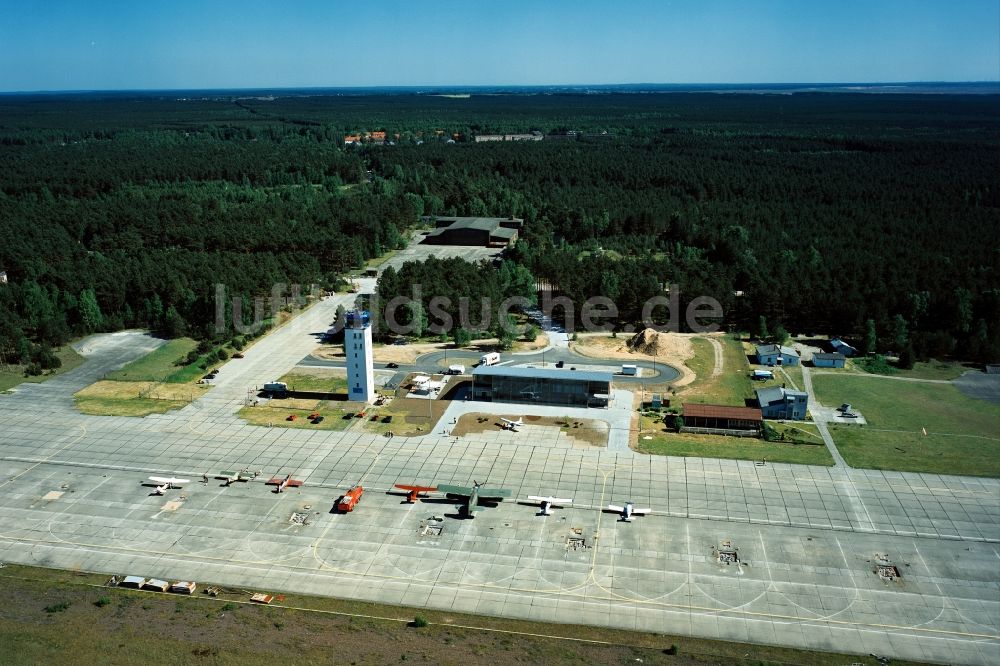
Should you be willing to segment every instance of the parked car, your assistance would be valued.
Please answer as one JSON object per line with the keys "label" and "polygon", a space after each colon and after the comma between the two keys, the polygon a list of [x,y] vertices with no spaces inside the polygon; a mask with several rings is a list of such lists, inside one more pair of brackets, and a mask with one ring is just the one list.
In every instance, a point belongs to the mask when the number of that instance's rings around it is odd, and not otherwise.
{"label": "parked car", "polygon": [[390,363],[386,363],[385,367],[389,369],[396,369],[400,366],[397,363],[393,362],[388,362]]}
{"label": "parked car", "polygon": [[233,359],[240,359],[244,358],[244,355],[242,353],[236,352],[238,353],[234,353],[232,356]]}
{"label": "parked car", "polygon": [[319,415],[314,418],[313,417],[312,423],[315,424],[319,424],[323,422],[325,416]]}

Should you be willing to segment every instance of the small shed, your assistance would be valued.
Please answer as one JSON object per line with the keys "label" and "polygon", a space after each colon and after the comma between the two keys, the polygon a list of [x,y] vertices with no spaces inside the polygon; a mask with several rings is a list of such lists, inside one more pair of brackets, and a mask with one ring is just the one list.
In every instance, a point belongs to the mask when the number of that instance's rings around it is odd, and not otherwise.
{"label": "small shed", "polygon": [[772,370],[756,369],[752,371],[751,378],[754,380],[769,380],[774,378],[774,374]]}
{"label": "small shed", "polygon": [[142,587],[142,589],[154,590],[161,592],[165,592],[169,590],[171,586],[167,581],[156,579],[148,579]]}
{"label": "small shed", "polygon": [[126,576],[119,584],[120,587],[124,587],[138,589],[142,588],[145,584],[147,580],[143,577],[135,576]]}
{"label": "small shed", "polygon": [[173,583],[169,590],[174,593],[185,594],[189,595],[194,593],[196,589],[196,583],[192,581],[180,581]]}
{"label": "small shed", "polygon": [[818,367],[845,368],[846,356],[840,353],[817,353],[813,355],[813,366]]}
{"label": "small shed", "polygon": [[830,345],[833,351],[834,352],[839,353],[847,357],[852,357],[857,353],[857,349],[838,338],[830,339]]}

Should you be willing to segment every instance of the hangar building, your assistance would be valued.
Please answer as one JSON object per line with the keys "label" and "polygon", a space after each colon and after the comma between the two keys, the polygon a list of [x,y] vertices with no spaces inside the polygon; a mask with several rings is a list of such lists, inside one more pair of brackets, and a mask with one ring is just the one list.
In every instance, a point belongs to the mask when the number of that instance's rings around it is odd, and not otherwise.
{"label": "hangar building", "polygon": [[612,377],[611,373],[554,369],[523,368],[496,366],[479,366],[472,371],[473,383],[472,396],[473,400],[587,407],[607,407],[609,403]]}
{"label": "hangar building", "polygon": [[523,220],[518,218],[454,217],[438,217],[435,223],[436,228],[425,237],[423,243],[437,245],[461,245],[503,247],[515,245]]}

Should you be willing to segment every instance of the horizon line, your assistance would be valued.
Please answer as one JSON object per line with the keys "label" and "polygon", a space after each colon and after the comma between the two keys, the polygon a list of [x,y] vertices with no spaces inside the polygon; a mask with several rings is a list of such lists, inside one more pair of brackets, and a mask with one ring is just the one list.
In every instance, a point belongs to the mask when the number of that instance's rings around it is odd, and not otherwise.
{"label": "horizon line", "polygon": [[430,84],[312,85],[258,85],[252,86],[113,88],[45,89],[23,90],[0,90],[0,95],[43,95],[109,93],[131,93],[214,92],[243,91],[345,90],[423,90],[456,89],[460,90],[495,89],[595,88],[644,87],[702,88],[715,86],[748,88],[761,87],[828,87],[861,86],[871,87],[931,85],[997,85],[1000,93],[1000,79],[982,79],[978,80],[922,80],[900,81],[859,81],[721,82],[677,83],[659,82],[579,83],[564,83]]}

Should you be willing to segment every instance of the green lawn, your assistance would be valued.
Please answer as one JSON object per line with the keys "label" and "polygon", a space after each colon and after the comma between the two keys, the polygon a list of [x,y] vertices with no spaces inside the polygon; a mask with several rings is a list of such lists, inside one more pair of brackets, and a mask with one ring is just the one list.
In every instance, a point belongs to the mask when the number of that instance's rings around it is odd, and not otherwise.
{"label": "green lawn", "polygon": [[[675,433],[666,431],[664,425],[642,416],[640,432],[636,449],[640,452],[655,455],[736,459],[741,460],[765,460],[769,462],[819,465],[832,466],[833,459],[824,445],[806,434],[814,431],[811,426],[803,425],[800,433],[788,433],[796,440],[817,442],[813,445],[788,442],[769,442],[754,438],[742,438],[690,433]],[[647,441],[646,436],[653,437]]]}
{"label": "green lawn", "polygon": [[285,382],[291,391],[319,392],[324,393],[347,394],[347,380],[341,371],[337,374],[320,370],[313,371],[299,370],[294,370],[281,377],[278,381]]}
{"label": "green lawn", "polygon": [[29,382],[34,383],[43,382],[50,378],[67,372],[81,365],[85,359],[81,356],[68,344],[54,351],[57,357],[62,361],[61,367],[52,371],[48,371],[42,375],[25,377],[24,372],[24,366],[12,366],[10,370],[0,369],[0,392],[6,391],[22,383]]}
{"label": "green lawn", "polygon": [[832,426],[831,432],[839,450],[849,465],[856,467],[880,469],[998,477],[1000,470],[1000,406],[967,397],[950,384],[931,384],[849,375],[815,375],[813,382],[817,397],[824,405],[835,405],[848,401],[865,416],[868,426]]}
{"label": "green lawn", "polygon": [[[350,419],[344,419],[345,413],[344,406],[350,404],[345,402],[331,403],[320,401],[315,409],[303,409],[279,406],[266,406],[244,407],[238,412],[238,416],[253,425],[277,427],[320,430],[346,430],[354,421]],[[320,424],[314,424],[306,418],[313,413],[318,413],[325,418]],[[295,420],[289,421],[288,417],[293,414],[297,416]]]}
{"label": "green lawn", "polygon": [[[197,363],[193,364],[194,372],[186,372],[191,366],[176,366],[177,361],[185,358],[188,353],[196,348],[199,343],[191,338],[180,338],[171,340],[148,354],[128,364],[119,370],[108,374],[107,379],[130,381],[165,381],[173,383],[185,383],[203,374]],[[196,375],[191,377],[186,376],[190,374]]]}
{"label": "green lawn", "polygon": [[753,389],[781,383],[776,381],[763,383],[752,381],[749,377],[749,365],[741,342],[727,336],[715,338],[723,345],[723,370],[721,375],[711,376],[715,366],[715,355],[711,344],[706,338],[692,338],[695,355],[685,363],[695,374],[697,378],[684,392],[681,398],[682,402],[744,406],[745,400],[754,396]]}

